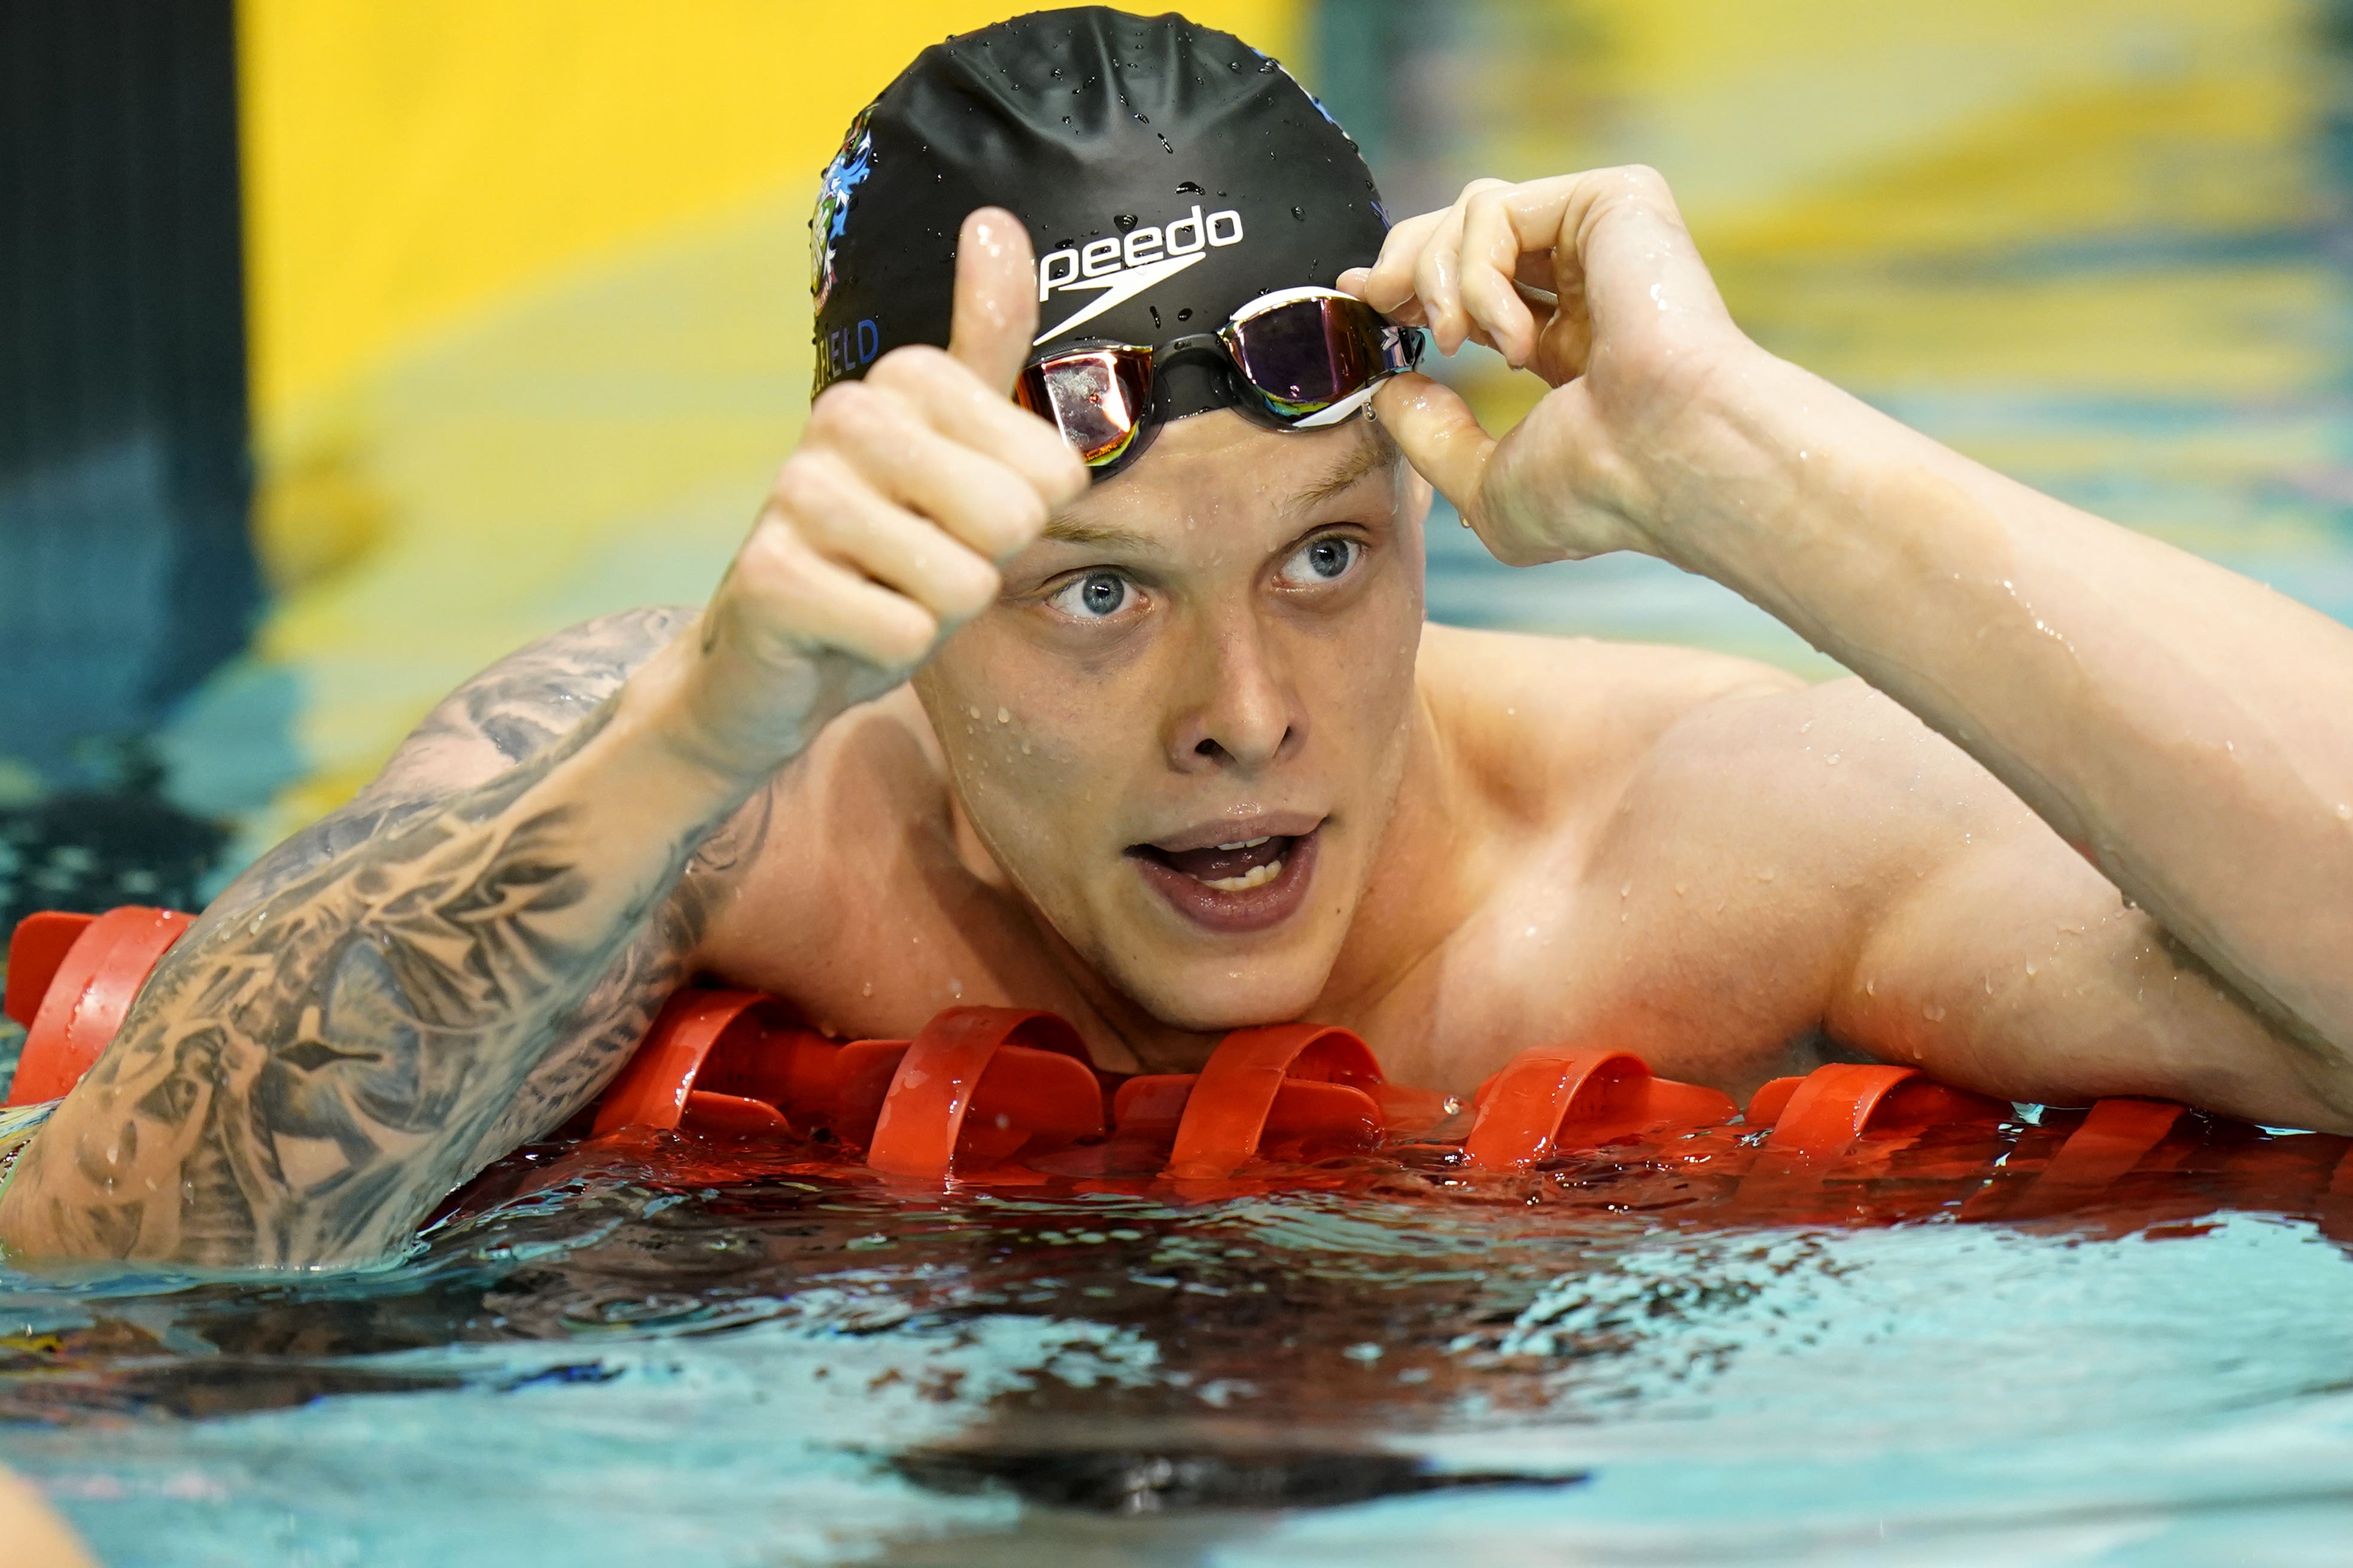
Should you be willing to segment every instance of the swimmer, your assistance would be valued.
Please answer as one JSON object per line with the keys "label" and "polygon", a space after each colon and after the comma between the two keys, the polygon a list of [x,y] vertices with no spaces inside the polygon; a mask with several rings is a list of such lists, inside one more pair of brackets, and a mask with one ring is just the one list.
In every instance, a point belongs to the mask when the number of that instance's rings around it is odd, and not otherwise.
{"label": "swimmer", "polygon": [[[1758,349],[1733,323],[1661,177],[1638,167],[1470,185],[1451,207],[1388,225],[1356,148],[1286,75],[1232,37],[1183,22],[1085,8],[1015,19],[928,48],[852,126],[812,225],[821,390],[740,552],[707,605],[608,616],[521,651],[452,694],[353,803],[259,860],[164,959],[106,1055],[22,1148],[0,1206],[0,1239],[20,1258],[126,1258],[198,1266],[345,1266],[395,1256],[442,1196],[503,1152],[561,1125],[613,1077],[670,990],[694,975],[780,994],[839,1036],[902,1037],[956,1003],[1050,1007],[1072,1020],[1104,1068],[1190,1071],[1228,1028],[1305,1016],[1372,1041],[1390,1078],[1461,1092],[1531,1044],[1609,1045],[1735,1094],[1831,1059],[1884,1059],[2021,1101],[2161,1095],[2261,1122],[2353,1132],[2353,631],[2223,569],[2032,492]],[[1422,531],[1434,487],[1507,563],[1641,551],[1730,585],[1856,673],[1820,686],[1714,653],[1456,630],[1424,624]],[[1418,342],[1486,342],[1552,390],[1500,440],[1413,363]]]}

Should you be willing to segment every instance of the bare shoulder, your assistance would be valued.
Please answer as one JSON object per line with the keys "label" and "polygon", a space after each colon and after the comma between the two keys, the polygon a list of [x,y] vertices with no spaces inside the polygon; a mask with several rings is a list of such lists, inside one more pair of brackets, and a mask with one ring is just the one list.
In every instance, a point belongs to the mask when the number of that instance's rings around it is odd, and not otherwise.
{"label": "bare shoulder", "polygon": [[1851,807],[1862,799],[1945,816],[2026,809],[2010,792],[1973,759],[1901,705],[1854,677],[1786,689],[1730,694],[1741,700],[1696,703],[1660,732],[1649,760],[1651,773],[1661,777],[1742,778],[1752,787],[1795,790],[1818,802]]}
{"label": "bare shoulder", "polygon": [[1795,696],[1808,689],[1796,676],[1751,660],[1686,647],[1462,629],[1432,625],[1424,629],[1418,674],[1421,689],[1449,742],[1471,767],[1504,799],[1540,812],[1572,780],[1584,796],[1593,785],[1624,780],[1681,720],[1726,700]]}
{"label": "bare shoulder", "polygon": [[1909,880],[1968,850],[2023,836],[2050,838],[2049,831],[2000,779],[1902,706],[1854,678],[1787,690],[1734,696],[1694,706],[1662,731],[1628,782],[1615,812],[1619,835],[1653,847],[1671,841],[1729,851],[1772,848],[1788,870],[1819,876],[1862,895],[1882,875]]}
{"label": "bare shoulder", "polygon": [[913,688],[903,686],[839,714],[775,777],[765,795],[774,826],[731,900],[719,911],[696,955],[697,966],[732,983],[789,996],[823,1025],[856,1035],[906,1030],[965,994],[955,977],[992,976],[1004,1000],[1054,996],[1052,974],[1039,959],[1009,890],[983,851],[960,840],[946,761]]}
{"label": "bare shoulder", "polygon": [[828,822],[944,827],[948,821],[950,785],[944,754],[912,685],[904,685],[849,709],[824,726],[803,752],[777,774],[775,788],[778,796],[823,812]]}
{"label": "bare shoulder", "polygon": [[[1855,679],[1810,686],[1730,686],[1665,718],[1621,771],[1596,784],[1560,786],[1579,809],[1556,814],[1513,860],[1495,902],[1524,931],[1557,919],[1568,958],[1505,975],[1540,1003],[1507,1018],[1495,1035],[1518,1041],[1559,1015],[1587,1018],[1600,1037],[1639,1050],[1662,1071],[1747,1091],[1765,1078],[1810,1067],[1834,998],[1844,995],[1865,943],[1956,862],[2016,843],[2037,878],[2083,868],[1995,778],[1901,707]],[[1480,929],[1490,952],[1509,952],[1492,921]]]}
{"label": "bare shoulder", "polygon": [[[913,688],[903,686],[839,714],[822,729],[806,750],[777,773],[767,790],[776,821],[797,826],[773,839],[734,913],[759,927],[784,919],[804,924],[816,918],[840,929],[859,922],[832,903],[855,888],[878,895],[856,902],[892,905],[898,891],[921,903],[936,903],[944,886],[967,879],[957,869],[947,763]],[[912,873],[926,883],[928,893],[903,885]]]}

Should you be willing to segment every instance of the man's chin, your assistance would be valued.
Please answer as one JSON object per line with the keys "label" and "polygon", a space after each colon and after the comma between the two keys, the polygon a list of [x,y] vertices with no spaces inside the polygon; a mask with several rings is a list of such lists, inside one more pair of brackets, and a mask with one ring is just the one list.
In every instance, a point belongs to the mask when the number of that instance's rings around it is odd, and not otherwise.
{"label": "man's chin", "polygon": [[1271,921],[1262,907],[1232,922],[1198,918],[1196,910],[1181,909],[1129,855],[1106,881],[1094,881],[1092,899],[1032,899],[1039,919],[1106,988],[1163,1028],[1211,1036],[1236,1028],[1301,1019],[1313,1014],[1345,943],[1356,900],[1334,895],[1350,882],[1346,858],[1315,856],[1312,847],[1297,870],[1324,873],[1313,879],[1315,897],[1299,897],[1304,888],[1276,889],[1285,908]]}
{"label": "man's chin", "polygon": [[1212,1036],[1238,1028],[1293,1020],[1308,1014],[1319,999],[1330,970],[1330,954],[1310,957],[1294,952],[1279,956],[1243,954],[1165,965],[1122,964],[1104,976],[1133,1004],[1164,1027]]}

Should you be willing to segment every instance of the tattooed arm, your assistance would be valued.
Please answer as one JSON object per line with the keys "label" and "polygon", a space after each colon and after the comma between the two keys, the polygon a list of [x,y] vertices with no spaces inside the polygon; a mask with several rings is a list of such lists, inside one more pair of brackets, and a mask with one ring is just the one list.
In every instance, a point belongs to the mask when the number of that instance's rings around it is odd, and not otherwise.
{"label": "tattooed arm", "polygon": [[[380,774],[347,805],[282,843],[237,879],[206,911],[206,921],[237,921],[377,837],[573,740],[580,727],[594,722],[630,675],[696,619],[691,608],[675,606],[626,612],[583,624],[519,651],[451,694],[405,741]],[[692,851],[675,887],[573,1013],[560,1022],[551,1047],[530,1073],[489,1139],[483,1163],[559,1125],[593,1097],[632,1050],[676,983],[712,915],[765,839],[772,797],[764,789]]]}
{"label": "tattooed arm", "polygon": [[623,681],[693,618],[692,611],[650,610],[607,618],[554,637],[494,667],[437,708],[360,797],[257,862],[166,957],[114,1044],[24,1154],[0,1212],[0,1237],[31,1255],[157,1258],[219,1265],[356,1262],[396,1248],[443,1194],[507,1149],[559,1123],[594,1094],[639,1038],[739,865],[758,844],[767,799],[644,740],[648,703],[628,701]]}
{"label": "tattooed arm", "polygon": [[1085,489],[1086,472],[1052,428],[1007,398],[1035,329],[1034,271],[1019,224],[990,209],[967,219],[959,251],[953,348],[900,348],[819,399],[751,535],[701,616],[651,610],[593,624],[515,656],[448,700],[353,805],[277,849],[218,900],[157,967],[109,1048],[23,1153],[0,1203],[0,1242],[28,1258],[139,1258],[216,1266],[311,1266],[371,1261],[396,1249],[441,1196],[487,1162],[586,1103],[635,1043],[696,944],[705,918],[762,840],[768,783],[838,711],[895,684],[998,592],[993,563],[1034,540],[1053,505]]}

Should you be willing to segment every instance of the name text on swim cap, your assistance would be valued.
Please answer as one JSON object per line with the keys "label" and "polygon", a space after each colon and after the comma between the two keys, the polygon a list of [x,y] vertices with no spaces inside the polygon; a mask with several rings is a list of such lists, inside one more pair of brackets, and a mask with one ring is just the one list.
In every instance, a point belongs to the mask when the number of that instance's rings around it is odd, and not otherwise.
{"label": "name text on swim cap", "polygon": [[879,323],[870,317],[858,321],[853,325],[832,330],[824,334],[823,351],[826,355],[827,384],[863,368],[879,355]]}

